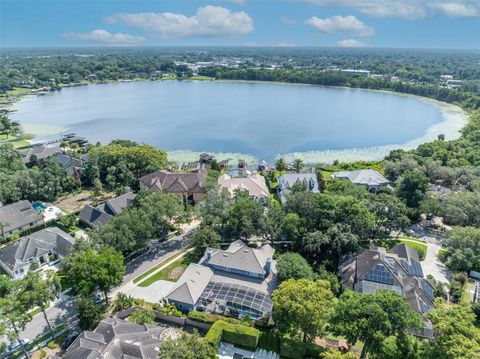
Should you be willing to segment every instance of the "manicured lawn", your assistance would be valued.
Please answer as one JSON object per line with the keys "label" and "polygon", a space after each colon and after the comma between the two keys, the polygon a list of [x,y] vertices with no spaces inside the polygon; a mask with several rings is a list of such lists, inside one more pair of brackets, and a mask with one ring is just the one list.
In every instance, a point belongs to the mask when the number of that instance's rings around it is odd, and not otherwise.
{"label": "manicured lawn", "polygon": [[187,254],[183,257],[178,259],[163,269],[157,272],[142,282],[137,285],[143,287],[147,287],[156,281],[163,280],[175,282],[181,275],[187,266],[194,261],[193,256]]}
{"label": "manicured lawn", "polygon": [[427,249],[427,245],[422,241],[417,239],[404,237],[392,238],[389,240],[384,240],[378,241],[378,246],[385,247],[388,251],[396,245],[404,243],[405,244],[418,252],[421,261],[425,258]]}
{"label": "manicured lawn", "polygon": [[[172,257],[170,257],[166,259],[148,270],[135,278],[134,277],[133,283],[135,283],[135,284],[139,282],[143,279],[163,266],[171,260],[172,260]],[[185,247],[187,248],[184,248],[175,254],[175,256],[177,256],[183,253],[187,250],[189,249],[189,247]]]}
{"label": "manicured lawn", "polygon": [[193,76],[189,78],[189,80],[206,81],[214,80],[214,78],[213,77],[205,76]]}

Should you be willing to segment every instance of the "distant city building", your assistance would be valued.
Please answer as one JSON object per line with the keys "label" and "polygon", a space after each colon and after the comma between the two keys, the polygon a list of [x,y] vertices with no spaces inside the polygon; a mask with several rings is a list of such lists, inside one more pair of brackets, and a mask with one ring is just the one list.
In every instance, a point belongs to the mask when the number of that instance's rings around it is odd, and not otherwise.
{"label": "distant city building", "polygon": [[4,247],[0,248],[0,266],[14,279],[22,278],[31,268],[35,263],[39,270],[42,265],[54,263],[69,255],[74,245],[75,241],[69,234],[56,227],[49,227],[25,236],[14,242]]}
{"label": "distant city building", "polygon": [[142,177],[139,180],[141,190],[152,192],[157,191],[179,195],[183,198],[186,203],[195,203],[203,200],[206,192],[207,171],[201,170],[190,173],[175,173],[163,170],[161,170]]}
{"label": "distant city building", "polygon": [[281,175],[278,179],[278,187],[277,189],[280,200],[282,204],[286,203],[288,194],[290,193],[293,186],[303,184],[308,191],[315,192],[319,192],[319,188],[316,173],[306,173],[302,174],[290,173]]}
{"label": "distant city building", "polygon": [[346,69],[345,70],[344,68],[341,72],[352,75],[362,76],[367,78],[370,77],[371,73],[371,71],[367,70]]}
{"label": "distant city building", "polygon": [[43,217],[33,209],[30,201],[26,200],[22,200],[2,207],[0,207],[0,237],[6,237],[14,233],[43,223]]}
{"label": "distant city building", "polygon": [[379,189],[388,185],[391,182],[387,179],[377,171],[370,169],[364,169],[366,170],[342,171],[338,172],[334,172],[332,176],[333,179],[347,179],[354,184],[364,186],[369,192],[376,193]]}

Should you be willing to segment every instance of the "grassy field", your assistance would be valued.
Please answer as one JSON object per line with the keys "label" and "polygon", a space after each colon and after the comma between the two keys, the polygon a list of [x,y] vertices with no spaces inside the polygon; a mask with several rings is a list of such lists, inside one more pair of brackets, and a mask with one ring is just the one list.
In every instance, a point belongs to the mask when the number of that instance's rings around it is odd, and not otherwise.
{"label": "grassy field", "polygon": [[395,238],[397,237],[386,240],[382,240],[378,242],[378,246],[385,247],[388,251],[396,245],[401,244],[405,244],[418,252],[420,260],[424,260],[425,256],[426,256],[427,246],[423,241],[413,238],[403,237]]}
{"label": "grassy field", "polygon": [[214,80],[214,78],[213,77],[205,76],[193,76],[187,79],[189,79],[189,80],[206,81]]}
{"label": "grassy field", "polygon": [[[172,260],[172,257],[170,257],[166,259],[148,270],[135,278],[134,277],[133,283],[135,283],[135,284],[139,282],[146,277],[153,273],[161,267],[165,265],[167,263]],[[180,255],[189,249],[189,247],[186,247],[181,250],[174,255],[176,256]]]}
{"label": "grassy field", "polygon": [[171,281],[175,282],[181,275],[188,265],[194,261],[193,255],[186,254],[185,256],[176,260],[172,263],[163,269],[157,272],[142,282],[137,285],[143,287],[147,287],[157,281],[162,280]]}

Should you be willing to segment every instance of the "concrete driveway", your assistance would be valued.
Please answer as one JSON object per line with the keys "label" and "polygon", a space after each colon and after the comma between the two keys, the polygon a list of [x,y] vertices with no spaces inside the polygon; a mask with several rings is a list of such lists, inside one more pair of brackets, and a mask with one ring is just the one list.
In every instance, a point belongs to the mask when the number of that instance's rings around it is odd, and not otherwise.
{"label": "concrete driveway", "polygon": [[160,299],[165,298],[168,293],[172,290],[176,283],[164,280],[160,280],[153,283],[147,287],[140,287],[133,284],[133,282],[131,286],[126,286],[122,288],[125,293],[135,298],[140,298],[150,303],[159,303]]}
{"label": "concrete driveway", "polygon": [[444,283],[450,283],[451,277],[451,271],[439,260],[438,256],[441,246],[437,244],[431,242],[427,242],[427,251],[426,256],[422,264],[423,271],[425,275],[431,274],[435,279]]}

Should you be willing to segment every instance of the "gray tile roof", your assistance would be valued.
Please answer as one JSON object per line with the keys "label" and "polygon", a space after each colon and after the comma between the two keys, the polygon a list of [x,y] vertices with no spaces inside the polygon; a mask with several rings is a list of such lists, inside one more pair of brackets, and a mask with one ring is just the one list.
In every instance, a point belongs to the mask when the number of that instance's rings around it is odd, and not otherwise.
{"label": "gray tile roof", "polygon": [[93,227],[107,223],[112,217],[121,213],[123,209],[129,207],[132,203],[135,197],[135,193],[130,192],[114,198],[96,207],[90,205],[86,205],[81,211],[79,215],[79,219],[83,222]]}
{"label": "gray tile roof", "polygon": [[36,156],[37,160],[43,160],[48,158],[57,154],[63,153],[63,151],[60,147],[52,146],[35,146],[37,147],[33,147],[26,151],[22,152],[24,156],[24,161],[28,164],[31,160],[32,155]]}
{"label": "gray tile roof", "polygon": [[192,173],[174,173],[162,170],[154,172],[139,179],[142,188],[151,191],[163,191],[169,193],[184,193],[188,192],[193,193],[206,193],[205,184],[207,177],[206,171],[200,171]]}
{"label": "gray tile roof", "polygon": [[[8,224],[3,228],[3,233],[7,233],[21,228],[27,226],[34,224],[41,224],[43,220],[43,217],[33,209],[30,201],[26,200],[22,200],[2,207],[0,207],[0,222]],[[1,230],[0,233],[1,236]]]}
{"label": "gray tile roof", "polygon": [[300,174],[294,173],[282,174],[278,179],[278,190],[281,202],[285,203],[287,199],[287,196],[290,192],[291,187],[297,183],[306,183],[310,191],[315,192],[319,192],[317,177],[315,173],[306,173]]}
{"label": "gray tile roof", "polygon": [[193,305],[197,302],[200,296],[208,284],[214,273],[210,268],[197,264],[191,263],[186,269],[179,279],[177,281],[175,286],[165,298],[192,305]]}
{"label": "gray tile roof", "polygon": [[223,250],[208,248],[200,263],[207,266],[210,265],[256,273],[264,274],[264,276],[267,272],[266,268],[268,260],[273,258],[274,249],[268,244],[264,245],[259,249],[246,246],[242,241],[238,240],[230,244],[227,250]]}
{"label": "gray tile roof", "polygon": [[123,320],[112,318],[107,318],[99,323],[97,327],[94,331],[84,331],[72,344],[67,350],[63,357],[65,359],[158,359],[158,348],[162,341],[161,334],[165,330],[165,326],[145,325],[139,325]]}
{"label": "gray tile roof", "polygon": [[49,227],[25,236],[14,242],[0,249],[0,261],[13,272],[17,269],[23,267],[28,264],[29,258],[37,258],[47,253],[51,250],[59,254],[60,256],[65,257],[69,254],[75,242],[74,238],[57,227]]}
{"label": "gray tile roof", "polygon": [[349,179],[352,183],[357,184],[371,186],[379,186],[388,184],[389,180],[387,179],[377,171],[370,169],[364,169],[366,170],[342,171],[333,173],[333,178],[340,179]]}

